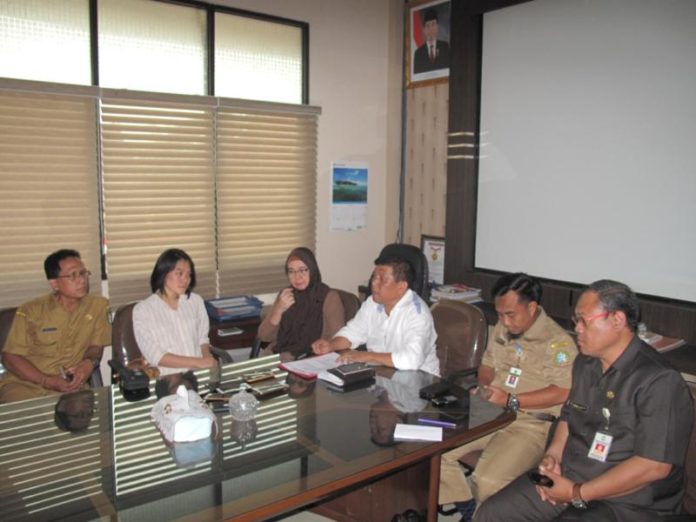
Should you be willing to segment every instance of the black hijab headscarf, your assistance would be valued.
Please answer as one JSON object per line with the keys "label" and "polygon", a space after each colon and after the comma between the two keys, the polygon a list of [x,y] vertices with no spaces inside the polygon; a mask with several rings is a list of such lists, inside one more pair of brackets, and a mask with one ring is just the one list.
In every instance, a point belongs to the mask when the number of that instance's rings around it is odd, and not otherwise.
{"label": "black hijab headscarf", "polygon": [[325,299],[330,289],[322,282],[319,268],[314,255],[311,250],[305,247],[300,247],[292,250],[286,259],[285,266],[286,274],[288,269],[288,263],[293,259],[298,259],[304,263],[309,270],[309,284],[303,291],[293,290],[295,302],[282,316],[277,337],[276,352],[290,352],[296,356],[306,353],[310,350],[311,343],[320,338],[323,330],[323,307]]}

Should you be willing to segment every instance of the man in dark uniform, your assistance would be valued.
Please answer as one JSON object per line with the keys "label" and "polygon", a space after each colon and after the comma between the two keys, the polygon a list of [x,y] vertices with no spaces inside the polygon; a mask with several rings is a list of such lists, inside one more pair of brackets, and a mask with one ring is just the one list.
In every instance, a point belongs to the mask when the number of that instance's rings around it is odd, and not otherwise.
{"label": "man in dark uniform", "polygon": [[423,18],[423,31],[426,41],[414,52],[414,74],[422,73],[449,67],[449,45],[447,41],[437,39],[439,30],[437,11],[433,8],[429,8],[425,10]]}
{"label": "man in dark uniform", "polygon": [[638,299],[625,284],[603,279],[590,285],[581,296],[576,306],[574,318],[580,351],[573,368],[571,393],[562,410],[561,419],[553,439],[537,470],[554,482],[550,487],[535,486],[525,473],[482,505],[475,518],[477,522],[502,521],[552,521],[633,522],[658,520],[661,514],[678,513],[684,492],[684,467],[693,413],[689,391],[681,376],[652,348],[640,340],[635,333],[639,316]]}

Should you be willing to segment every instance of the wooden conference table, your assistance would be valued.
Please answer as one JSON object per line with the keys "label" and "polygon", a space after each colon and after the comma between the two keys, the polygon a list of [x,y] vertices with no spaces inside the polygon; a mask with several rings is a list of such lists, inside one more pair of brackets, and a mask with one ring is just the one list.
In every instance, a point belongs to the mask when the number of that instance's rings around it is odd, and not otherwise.
{"label": "wooden conference table", "polygon": [[[56,397],[0,405],[0,520],[142,521],[175,520],[208,521],[235,520],[266,520],[305,506],[338,520],[386,520],[408,508],[427,513],[429,520],[435,520],[440,455],[451,448],[484,435],[512,422],[514,415],[474,397],[461,402],[460,413],[467,413],[455,429],[445,429],[443,442],[394,442],[391,436],[395,422],[416,422],[417,417],[436,413],[431,406],[417,397],[419,388],[438,379],[422,372],[380,369],[374,385],[344,393],[329,390],[322,382],[297,380],[277,368],[277,355],[222,367],[221,388],[238,389],[242,375],[251,371],[273,369],[278,380],[290,382],[290,393],[263,401],[253,422],[240,424],[225,413],[218,416],[222,436],[206,445],[167,447],[148,415],[156,399],[152,381],[150,397],[137,402],[126,402],[117,386],[101,388],[87,394],[87,400],[70,410],[75,419],[89,424],[85,432],[73,433],[59,429],[55,419]],[[198,371],[200,393],[208,389],[209,370]]]}

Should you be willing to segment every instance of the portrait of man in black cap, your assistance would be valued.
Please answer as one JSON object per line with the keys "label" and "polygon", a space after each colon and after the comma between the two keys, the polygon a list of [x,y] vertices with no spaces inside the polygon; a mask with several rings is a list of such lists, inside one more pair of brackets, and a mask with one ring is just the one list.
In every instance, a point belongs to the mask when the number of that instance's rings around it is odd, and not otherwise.
{"label": "portrait of man in black cap", "polygon": [[418,74],[443,69],[449,68],[449,42],[438,38],[440,29],[437,7],[429,7],[421,11],[421,15],[422,33],[424,41],[416,50],[414,54],[413,65],[413,73]]}

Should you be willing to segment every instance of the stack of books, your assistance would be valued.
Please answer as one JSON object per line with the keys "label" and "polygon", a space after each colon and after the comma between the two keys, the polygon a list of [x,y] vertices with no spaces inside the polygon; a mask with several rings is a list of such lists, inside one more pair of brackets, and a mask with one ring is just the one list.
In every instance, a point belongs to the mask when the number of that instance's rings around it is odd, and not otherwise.
{"label": "stack of books", "polygon": [[461,301],[469,303],[477,302],[482,300],[481,293],[481,289],[471,287],[462,283],[456,283],[452,284],[436,285],[431,292],[431,300],[436,302],[442,299],[447,299]]}

